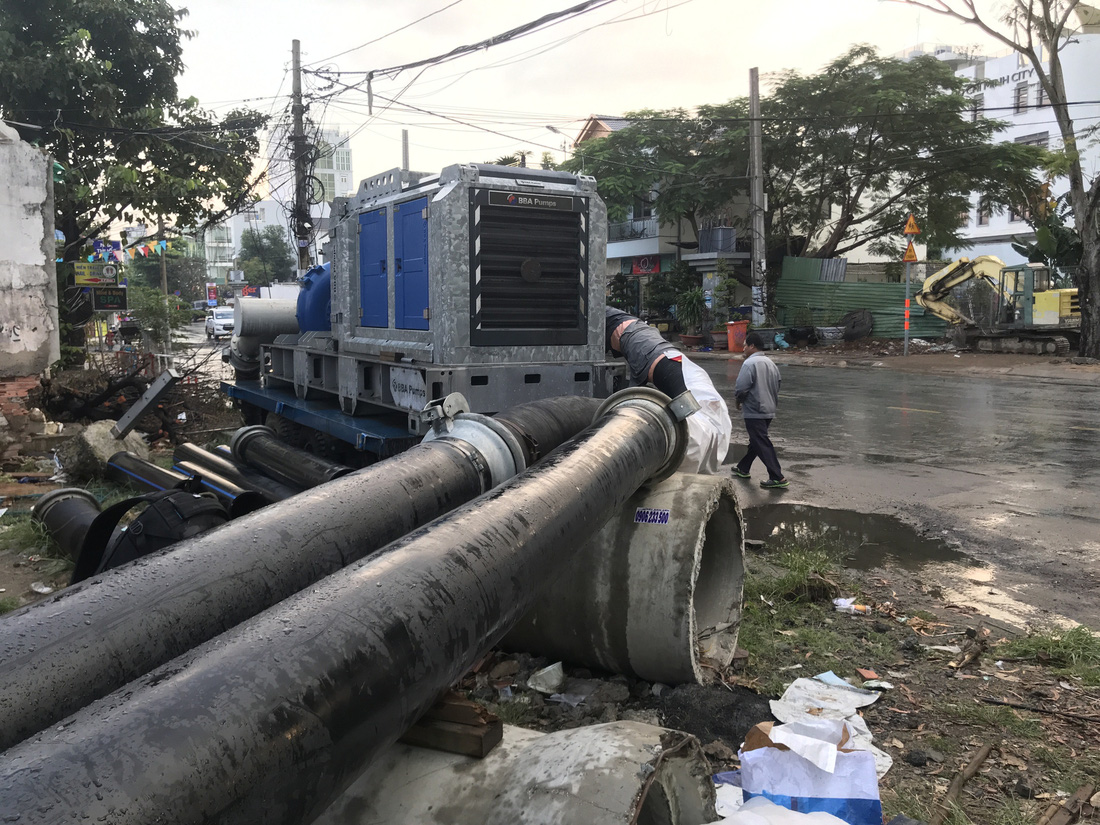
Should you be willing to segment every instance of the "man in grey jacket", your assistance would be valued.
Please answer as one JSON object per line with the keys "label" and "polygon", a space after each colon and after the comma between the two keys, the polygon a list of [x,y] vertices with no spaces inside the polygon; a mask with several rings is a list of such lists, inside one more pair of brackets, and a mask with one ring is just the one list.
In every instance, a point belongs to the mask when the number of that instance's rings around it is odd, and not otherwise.
{"label": "man in grey jacket", "polygon": [[768,489],[785,489],[790,485],[782,471],[768,431],[777,409],[777,398],[781,380],[778,369],[772,361],[763,354],[763,338],[753,331],[746,336],[744,350],[746,357],[741,367],[735,386],[735,395],[738,409],[742,410],[749,443],[747,453],[732,469],[733,475],[743,479],[750,478],[749,470],[754,460],[759,457],[768,471],[769,479],[761,482],[761,487]]}

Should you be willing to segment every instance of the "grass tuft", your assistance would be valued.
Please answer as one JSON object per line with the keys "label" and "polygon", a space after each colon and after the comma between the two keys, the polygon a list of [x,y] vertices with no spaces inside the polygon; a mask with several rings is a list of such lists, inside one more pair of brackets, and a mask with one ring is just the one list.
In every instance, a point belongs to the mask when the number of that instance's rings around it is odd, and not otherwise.
{"label": "grass tuft", "polygon": [[17,609],[20,605],[20,600],[15,597],[0,597],[0,615],[3,615]]}
{"label": "grass tuft", "polygon": [[1033,659],[1052,666],[1056,674],[1077,677],[1090,686],[1100,685],[1100,638],[1086,626],[1078,626],[1069,630],[1057,629],[1047,629],[1035,632],[1030,635],[1005,642],[996,647],[994,655],[1022,659]]}

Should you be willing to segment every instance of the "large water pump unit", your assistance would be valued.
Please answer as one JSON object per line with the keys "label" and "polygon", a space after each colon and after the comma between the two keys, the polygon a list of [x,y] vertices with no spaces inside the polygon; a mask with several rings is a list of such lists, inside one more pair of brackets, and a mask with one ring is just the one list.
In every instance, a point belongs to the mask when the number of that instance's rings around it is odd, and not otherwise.
{"label": "large water pump unit", "polygon": [[[395,169],[363,181],[356,196],[334,201],[331,238],[327,248],[331,272],[316,271],[307,278],[297,306],[298,332],[279,335],[261,347],[259,382],[239,381],[226,387],[230,395],[309,426],[327,430],[362,449],[377,449],[372,438],[351,438],[377,415],[404,414],[407,435],[420,436],[428,429],[421,412],[428,403],[459,391],[475,412],[492,413],[528,401],[557,396],[606,397],[626,382],[622,364],[607,361],[604,349],[606,213],[592,177],[556,171],[472,164],[450,166],[435,176]],[[359,422],[350,429],[325,425],[333,416],[314,417],[320,402]]]}

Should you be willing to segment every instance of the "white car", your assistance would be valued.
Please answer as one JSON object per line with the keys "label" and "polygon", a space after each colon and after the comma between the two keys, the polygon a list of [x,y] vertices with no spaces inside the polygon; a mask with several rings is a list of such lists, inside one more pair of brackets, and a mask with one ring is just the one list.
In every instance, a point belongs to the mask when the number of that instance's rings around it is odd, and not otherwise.
{"label": "white car", "polygon": [[232,336],[234,325],[234,311],[232,307],[216,307],[207,314],[205,326],[208,339],[219,339],[223,336],[227,337]]}

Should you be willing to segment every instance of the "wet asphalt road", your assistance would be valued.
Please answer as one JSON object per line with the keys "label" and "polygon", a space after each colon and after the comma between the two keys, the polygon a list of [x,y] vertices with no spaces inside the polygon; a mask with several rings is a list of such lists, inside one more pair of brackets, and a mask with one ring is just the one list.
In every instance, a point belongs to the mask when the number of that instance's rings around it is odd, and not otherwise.
{"label": "wet asphalt road", "polygon": [[[911,374],[882,369],[781,366],[783,385],[772,436],[792,488],[782,493],[760,491],[756,482],[767,475],[757,462],[751,484],[742,483],[743,506],[778,500],[870,513],[894,514],[926,534],[939,536],[997,572],[996,586],[1007,590],[1017,600],[1100,628],[1100,418],[1100,386],[991,376]],[[740,361],[714,360],[701,363],[730,403]],[[737,418],[729,461],[744,454],[745,433]]]}

